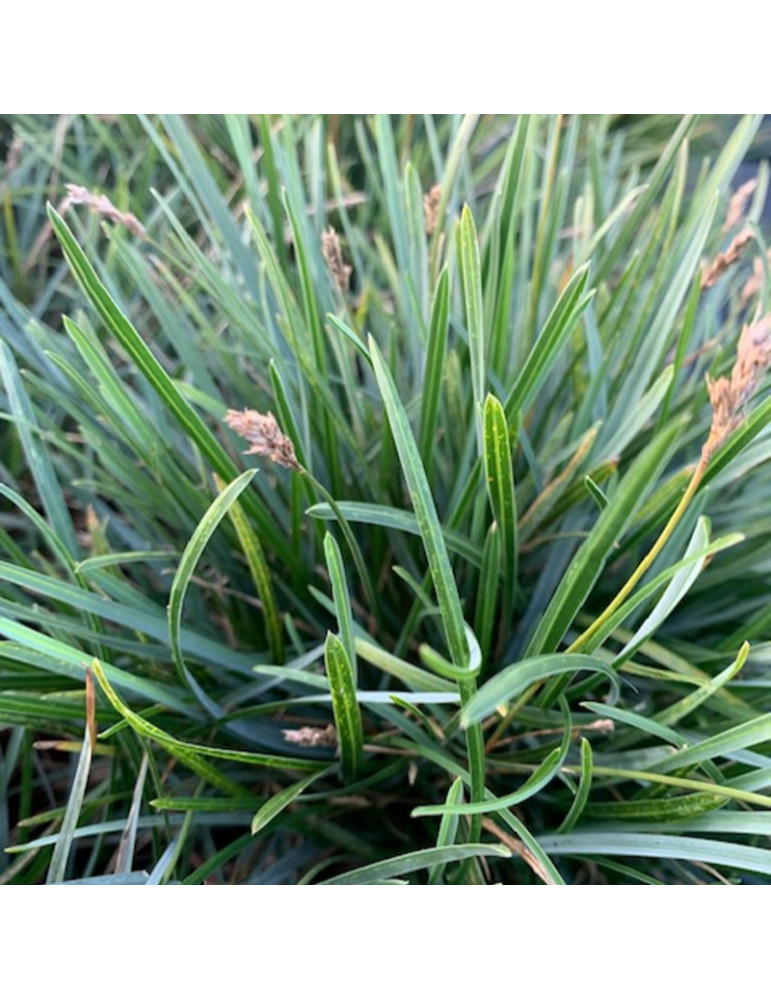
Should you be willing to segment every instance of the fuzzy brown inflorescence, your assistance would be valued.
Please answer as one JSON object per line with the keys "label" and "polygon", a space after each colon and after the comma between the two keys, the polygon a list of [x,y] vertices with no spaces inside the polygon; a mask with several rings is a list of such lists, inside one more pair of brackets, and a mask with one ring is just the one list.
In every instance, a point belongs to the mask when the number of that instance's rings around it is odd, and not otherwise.
{"label": "fuzzy brown inflorescence", "polygon": [[438,211],[441,198],[442,189],[440,184],[436,184],[424,195],[423,202],[426,232],[429,237],[435,232],[438,220]]}
{"label": "fuzzy brown inflorescence", "polygon": [[731,199],[725,221],[723,227],[723,232],[727,233],[739,223],[745,214],[749,200],[757,187],[757,178],[752,178],[739,187],[733,195]]}
{"label": "fuzzy brown inflorescence", "polygon": [[720,445],[741,423],[744,417],[744,407],[758,387],[762,378],[771,364],[771,313],[754,322],[745,326],[741,334],[737,349],[737,358],[732,370],[730,378],[722,377],[714,381],[706,379],[713,415],[709,436],[702,449],[702,463],[706,463]]}
{"label": "fuzzy brown inflorescence", "polygon": [[744,250],[754,237],[750,229],[744,229],[733,238],[726,251],[720,253],[707,265],[703,269],[701,283],[702,290],[711,288],[722,274],[741,258]]}
{"label": "fuzzy brown inflorescence", "polygon": [[297,729],[286,729],[282,730],[285,741],[302,747],[336,747],[338,742],[337,730],[332,723],[324,727],[303,726]]}
{"label": "fuzzy brown inflorescence", "polygon": [[132,213],[120,211],[106,195],[98,195],[81,186],[74,184],[66,184],[67,195],[59,207],[61,212],[73,205],[84,205],[92,211],[125,227],[135,235],[143,239],[147,239],[147,232],[141,222]]}
{"label": "fuzzy brown inflorescence", "polygon": [[338,234],[333,227],[329,227],[322,235],[322,250],[330,270],[338,286],[343,293],[348,291],[353,268],[345,263]]}
{"label": "fuzzy brown inflorescence", "polygon": [[[756,256],[753,261],[753,273],[747,281],[744,286],[741,293],[741,304],[745,306],[749,299],[758,294],[762,287],[763,282],[764,268],[763,260],[760,256]],[[767,261],[770,268],[771,266],[771,250],[767,250]]]}
{"label": "fuzzy brown inflorescence", "polygon": [[302,467],[297,460],[292,441],[280,429],[275,418],[271,412],[263,414],[255,410],[244,409],[243,411],[228,410],[225,420],[232,429],[252,445],[245,453],[268,457],[272,461],[294,471],[302,471]]}

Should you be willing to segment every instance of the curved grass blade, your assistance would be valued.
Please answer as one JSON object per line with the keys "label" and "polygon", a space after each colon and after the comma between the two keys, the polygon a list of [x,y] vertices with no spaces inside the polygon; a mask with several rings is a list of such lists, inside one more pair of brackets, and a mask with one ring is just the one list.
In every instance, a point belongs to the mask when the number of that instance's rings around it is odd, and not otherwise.
{"label": "curved grass blade", "polygon": [[771,875],[771,851],[738,843],[668,835],[603,832],[583,832],[541,837],[541,845],[550,852],[575,856],[594,855],[620,855],[700,862]]}
{"label": "curved grass blade", "polygon": [[[336,505],[346,520],[355,523],[364,523],[420,536],[421,532],[419,523],[415,514],[409,511],[384,505],[350,501],[342,501]],[[477,547],[467,538],[460,533],[446,527],[441,528],[447,548],[476,566],[481,566],[481,558]],[[324,520],[336,520],[337,516],[329,503],[317,503],[307,509],[305,513],[314,518]]]}
{"label": "curved grass blade", "polygon": [[[257,534],[252,527],[238,502],[233,502],[227,511],[235,528],[243,551],[259,598],[262,604],[264,620],[273,658],[279,664],[284,662],[284,653],[283,634],[280,615],[277,605],[269,569],[262,545]],[[225,488],[225,483],[215,474],[215,481],[221,494]]]}
{"label": "curved grass blade", "polygon": [[[0,618],[0,633],[25,650],[31,650],[42,655],[35,658],[35,664],[47,671],[82,682],[85,678],[88,658],[81,650],[49,637],[36,630],[6,618]],[[191,710],[191,705],[180,697],[175,689],[133,674],[106,663],[103,670],[114,684],[124,690],[153,703],[157,703],[189,717],[197,717],[198,710]]]}
{"label": "curved grass blade", "polygon": [[[450,813],[442,816],[438,833],[436,847],[440,849],[444,847],[454,845],[457,835],[459,823],[459,815]],[[451,785],[446,796],[446,804],[451,806],[460,804],[463,800],[463,782],[461,778],[456,778]],[[428,885],[436,885],[441,883],[446,864],[439,864],[429,868]]]}
{"label": "curved grass blade", "polygon": [[578,789],[567,815],[557,830],[557,834],[564,834],[570,832],[576,825],[584,811],[590,795],[592,783],[593,753],[590,741],[582,737],[581,742],[580,776]]}
{"label": "curved grass blade", "polygon": [[494,858],[507,858],[511,856],[511,852],[505,848],[495,845],[475,843],[427,849],[409,853],[384,861],[377,862],[329,879],[317,884],[322,885],[370,885],[375,880],[397,877],[437,865],[462,861],[473,858],[487,857]]}
{"label": "curved grass blade", "polygon": [[224,714],[223,710],[205,693],[187,667],[181,645],[180,638],[183,606],[188,587],[196,566],[208,542],[241,493],[247,488],[256,471],[252,469],[243,473],[225,488],[213,502],[199,523],[183,553],[171,587],[168,609],[169,637],[174,662],[180,676],[206,710],[215,718]]}
{"label": "curved grass blade", "polygon": [[476,815],[508,809],[530,798],[552,781],[565,761],[570,745],[572,731],[570,711],[564,698],[559,698],[563,719],[563,734],[560,746],[549,752],[542,762],[516,791],[501,797],[488,796],[485,801],[466,804],[431,805],[418,807],[412,813],[413,817],[432,815]]}
{"label": "curved grass blade", "polygon": [[720,690],[739,673],[746,661],[750,651],[750,643],[744,642],[735,659],[728,667],[713,678],[672,705],[658,713],[653,719],[661,725],[672,726],[683,719]]}
{"label": "curved grass blade", "polygon": [[325,772],[319,772],[308,776],[282,790],[265,802],[253,817],[251,824],[251,834],[257,834],[262,830],[297,798],[308,787]]}
{"label": "curved grass blade", "polygon": [[464,706],[461,713],[461,724],[464,728],[482,721],[494,713],[498,707],[516,698],[532,685],[545,679],[585,671],[601,674],[609,680],[615,697],[619,694],[619,684],[616,675],[606,663],[596,657],[580,654],[563,654],[559,653],[534,657],[509,665],[480,687],[478,691]]}
{"label": "curved grass blade", "polygon": [[179,740],[135,713],[122,701],[108,679],[102,665],[94,660],[93,670],[102,689],[113,707],[137,733],[163,746],[188,766],[197,765],[199,773],[232,794],[240,796],[246,793],[240,785],[214,780],[218,776],[216,770],[212,778],[212,769],[202,772],[200,765],[205,763],[198,757],[208,757],[256,766],[314,772],[325,768],[327,764],[321,761],[213,747]]}

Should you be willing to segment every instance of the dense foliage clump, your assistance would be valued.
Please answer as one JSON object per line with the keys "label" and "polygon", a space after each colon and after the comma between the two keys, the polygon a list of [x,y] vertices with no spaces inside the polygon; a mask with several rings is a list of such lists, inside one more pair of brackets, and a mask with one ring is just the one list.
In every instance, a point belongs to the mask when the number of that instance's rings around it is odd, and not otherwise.
{"label": "dense foliage clump", "polygon": [[0,550],[0,881],[319,883],[707,882],[767,878],[771,870],[768,560],[771,402],[763,393],[771,352],[769,262],[762,232],[769,169],[754,159],[761,116],[725,119],[597,116],[184,116],[7,116],[0,155],[0,390],[3,414]]}

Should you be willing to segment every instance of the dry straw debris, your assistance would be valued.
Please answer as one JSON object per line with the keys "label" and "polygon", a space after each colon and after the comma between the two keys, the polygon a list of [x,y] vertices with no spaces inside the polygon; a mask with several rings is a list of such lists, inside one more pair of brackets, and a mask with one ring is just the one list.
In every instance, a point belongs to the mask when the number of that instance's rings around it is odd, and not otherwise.
{"label": "dry straw debris", "polygon": [[263,414],[255,410],[244,409],[243,411],[228,410],[225,418],[227,425],[252,445],[245,453],[268,457],[272,462],[296,471],[302,471],[302,467],[297,460],[292,441],[280,429],[274,415],[270,412]]}
{"label": "dry straw debris", "polygon": [[330,270],[338,286],[343,293],[348,291],[353,268],[345,263],[338,234],[333,227],[329,227],[322,235],[322,250]]}

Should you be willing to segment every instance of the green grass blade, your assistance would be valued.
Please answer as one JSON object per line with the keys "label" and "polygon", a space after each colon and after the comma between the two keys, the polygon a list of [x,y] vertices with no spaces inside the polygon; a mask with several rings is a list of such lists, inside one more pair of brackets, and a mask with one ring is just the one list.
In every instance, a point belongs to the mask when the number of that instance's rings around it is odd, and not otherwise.
{"label": "green grass blade", "polygon": [[346,782],[354,780],[363,760],[363,732],[360,711],[356,696],[356,690],[352,667],[344,645],[334,634],[328,632],[324,652],[327,675],[329,679],[333,710],[338,737],[343,776]]}
{"label": "green grass blade", "polygon": [[180,640],[183,606],[193,573],[207,544],[237,499],[250,483],[256,470],[247,470],[226,487],[212,503],[193,534],[181,557],[171,588],[168,607],[169,639],[175,665],[184,682],[196,696],[200,703],[216,718],[224,712],[204,691],[187,667]]}
{"label": "green grass blade", "polygon": [[376,880],[404,875],[440,864],[445,864],[483,857],[496,858],[509,858],[511,853],[506,849],[496,845],[471,843],[463,845],[455,845],[442,848],[431,848],[406,854],[384,861],[374,863],[324,881],[319,885],[367,885]]}
{"label": "green grass blade", "polygon": [[251,833],[256,834],[260,832],[274,819],[298,798],[304,790],[320,777],[320,772],[308,776],[282,790],[268,800],[254,815],[251,825]]}
{"label": "green grass blade", "polygon": [[90,772],[92,755],[91,728],[87,723],[85,729],[83,742],[61,829],[57,838],[46,879],[46,884],[62,883],[65,879],[66,871],[76,827],[85,796]]}
{"label": "green grass blade", "polygon": [[656,480],[680,431],[678,426],[674,425],[661,433],[633,464],[622,481],[608,506],[604,509],[589,536],[571,562],[568,571],[558,587],[527,648],[527,656],[533,656],[556,649],[581,607],[587,599],[611,551],[644,498],[645,492]]}
{"label": "green grass blade", "polygon": [[345,649],[351,669],[354,689],[357,684],[357,663],[353,632],[353,622],[350,599],[343,561],[339,546],[333,536],[327,532],[324,542],[325,558],[330,579],[339,632],[339,637]]}
{"label": "green grass blade", "polygon": [[487,379],[486,370],[486,353],[481,270],[478,241],[476,229],[470,208],[465,204],[458,230],[458,253],[468,335],[471,372],[472,395],[474,406],[474,419],[481,448],[482,435],[481,414]]}
{"label": "green grass blade", "polygon": [[430,488],[404,408],[399,398],[390,372],[375,341],[370,336],[369,347],[376,379],[383,400],[419,527],[441,614],[449,651],[454,664],[461,668],[468,666],[469,652],[459,595]]}
{"label": "green grass blade", "polygon": [[253,766],[315,772],[326,767],[326,763],[313,760],[227,749],[179,740],[135,713],[121,700],[112,686],[101,664],[94,662],[94,672],[109,702],[138,734],[163,746],[187,765],[230,794],[243,795],[245,790],[229,781],[217,780],[220,774],[212,769],[203,770],[199,758],[204,757],[233,761]]}
{"label": "green grass blade", "polygon": [[495,519],[500,533],[503,573],[503,591],[502,614],[505,623],[511,614],[516,584],[518,563],[517,516],[511,443],[504,408],[495,396],[488,394],[484,406],[484,462],[488,494]]}
{"label": "green grass blade", "polygon": [[509,421],[518,420],[526,410],[551,370],[560,353],[564,348],[578,321],[592,300],[593,292],[585,293],[589,274],[588,265],[584,265],[575,271],[548,317],[540,334],[527,357],[505,402],[505,412]]}
{"label": "green grass blade", "polygon": [[[108,328],[131,358],[188,437],[200,450],[215,472],[226,482],[236,478],[238,470],[218,440],[190,405],[112,298],[83,253],[68,226],[53,208],[49,206],[49,218],[69,265],[86,295]],[[276,532],[275,527],[254,494],[248,494],[243,501],[246,512],[257,524],[261,533],[272,538],[277,554],[284,558],[289,558],[289,548]]]}
{"label": "green grass blade", "polygon": [[[438,849],[454,845],[456,840],[459,824],[459,815],[449,813],[442,816],[436,845]],[[456,778],[449,788],[446,798],[446,805],[459,805],[463,799],[463,783],[461,778]],[[434,885],[441,884],[443,875],[447,864],[438,864],[430,868],[428,872],[428,885]]]}
{"label": "green grass blade", "polygon": [[[257,534],[252,527],[238,502],[234,501],[228,509],[229,516],[235,528],[253,580],[257,594],[261,602],[267,635],[274,660],[278,663],[283,663],[284,657],[283,630],[269,568],[262,545]],[[225,487],[221,480],[216,480],[221,493]]]}
{"label": "green grass blade", "polygon": [[481,721],[494,714],[497,708],[515,699],[533,684],[549,678],[576,673],[583,670],[607,676],[616,697],[619,692],[618,681],[615,674],[606,663],[595,657],[579,654],[550,654],[531,658],[509,665],[480,687],[478,691],[464,706],[461,713],[461,724],[465,727]]}
{"label": "green grass blade", "polygon": [[584,811],[590,796],[592,784],[593,754],[591,743],[586,738],[582,738],[581,743],[580,777],[577,792],[567,814],[557,830],[557,834],[567,834],[576,826]]}
{"label": "green grass blade", "polygon": [[47,449],[42,444],[34,411],[21,379],[19,371],[11,351],[5,343],[0,342],[0,375],[4,383],[9,403],[36,488],[46,514],[61,543],[73,557],[77,557],[78,551],[77,540],[64,496]]}
{"label": "green grass blade", "polygon": [[427,476],[430,476],[434,457],[435,438],[440,402],[442,375],[444,367],[448,332],[450,287],[448,270],[444,268],[440,274],[436,288],[431,313],[430,327],[422,394],[419,436],[419,450]]}
{"label": "green grass blade", "polygon": [[495,521],[488,531],[484,544],[477,597],[474,627],[474,631],[479,643],[483,668],[487,664],[490,651],[495,614],[498,605],[499,585],[501,571],[500,532]]}

